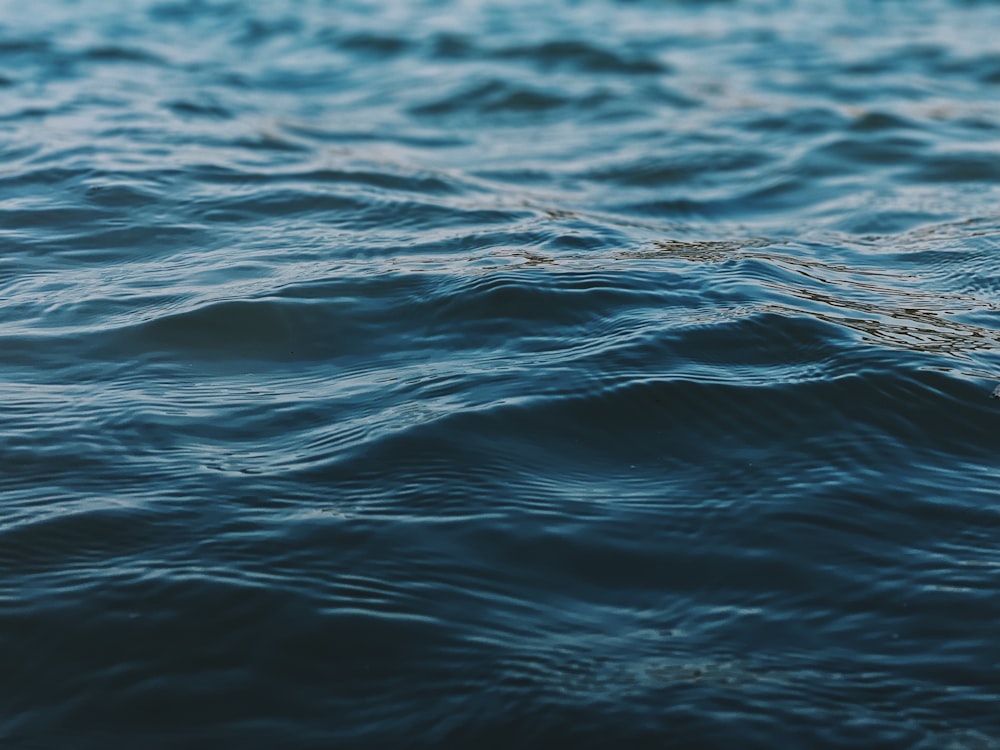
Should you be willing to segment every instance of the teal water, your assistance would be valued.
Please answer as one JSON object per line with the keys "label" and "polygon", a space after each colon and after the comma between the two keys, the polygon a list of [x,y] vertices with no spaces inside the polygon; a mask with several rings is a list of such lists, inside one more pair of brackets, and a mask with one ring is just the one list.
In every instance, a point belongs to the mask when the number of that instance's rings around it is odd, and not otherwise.
{"label": "teal water", "polygon": [[601,0],[294,1],[279,3],[48,0],[31,6],[0,2],[0,744],[5,748],[655,747],[660,748],[1000,748],[1000,398],[1000,209],[1000,4],[985,1]]}

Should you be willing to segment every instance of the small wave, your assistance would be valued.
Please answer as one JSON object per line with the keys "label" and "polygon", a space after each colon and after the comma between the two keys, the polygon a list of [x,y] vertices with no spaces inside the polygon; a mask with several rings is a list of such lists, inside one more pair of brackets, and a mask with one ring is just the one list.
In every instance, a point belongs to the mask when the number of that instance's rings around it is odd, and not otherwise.
{"label": "small wave", "polygon": [[668,72],[668,67],[655,58],[639,56],[629,57],[586,42],[567,40],[565,41],[548,41],[537,45],[527,46],[516,46],[499,50],[489,55],[501,60],[527,61],[542,70],[566,68],[592,73],[627,74],[663,74]]}

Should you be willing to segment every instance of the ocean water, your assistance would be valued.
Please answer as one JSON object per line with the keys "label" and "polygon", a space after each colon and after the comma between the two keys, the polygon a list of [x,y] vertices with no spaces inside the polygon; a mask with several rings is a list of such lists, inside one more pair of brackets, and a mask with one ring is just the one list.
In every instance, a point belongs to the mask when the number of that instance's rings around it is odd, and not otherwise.
{"label": "ocean water", "polygon": [[0,2],[0,746],[7,748],[899,748],[1000,749],[1000,397],[1000,206],[1000,2],[945,0],[552,0],[290,0],[281,4],[204,0],[41,0],[36,4]]}

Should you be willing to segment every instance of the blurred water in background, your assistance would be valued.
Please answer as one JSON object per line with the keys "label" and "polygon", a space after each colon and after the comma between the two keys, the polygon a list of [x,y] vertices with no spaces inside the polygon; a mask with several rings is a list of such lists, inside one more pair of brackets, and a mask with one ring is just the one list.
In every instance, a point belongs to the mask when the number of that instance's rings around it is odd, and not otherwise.
{"label": "blurred water in background", "polygon": [[1000,370],[1000,3],[950,0],[812,0],[296,1],[282,2],[47,0],[30,6],[0,1],[0,743],[6,748],[345,747],[1000,748],[1000,401],[991,398]]}

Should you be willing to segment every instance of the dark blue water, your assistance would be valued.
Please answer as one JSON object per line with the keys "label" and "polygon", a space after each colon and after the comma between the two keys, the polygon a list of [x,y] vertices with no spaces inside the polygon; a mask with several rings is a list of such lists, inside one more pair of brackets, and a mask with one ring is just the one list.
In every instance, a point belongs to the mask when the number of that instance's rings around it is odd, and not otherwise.
{"label": "dark blue water", "polygon": [[675,0],[468,0],[255,2],[48,0],[0,6],[0,744],[5,748],[915,748],[1000,749],[1000,399],[990,398],[1000,376],[1000,3],[951,0],[738,0],[700,3]]}

